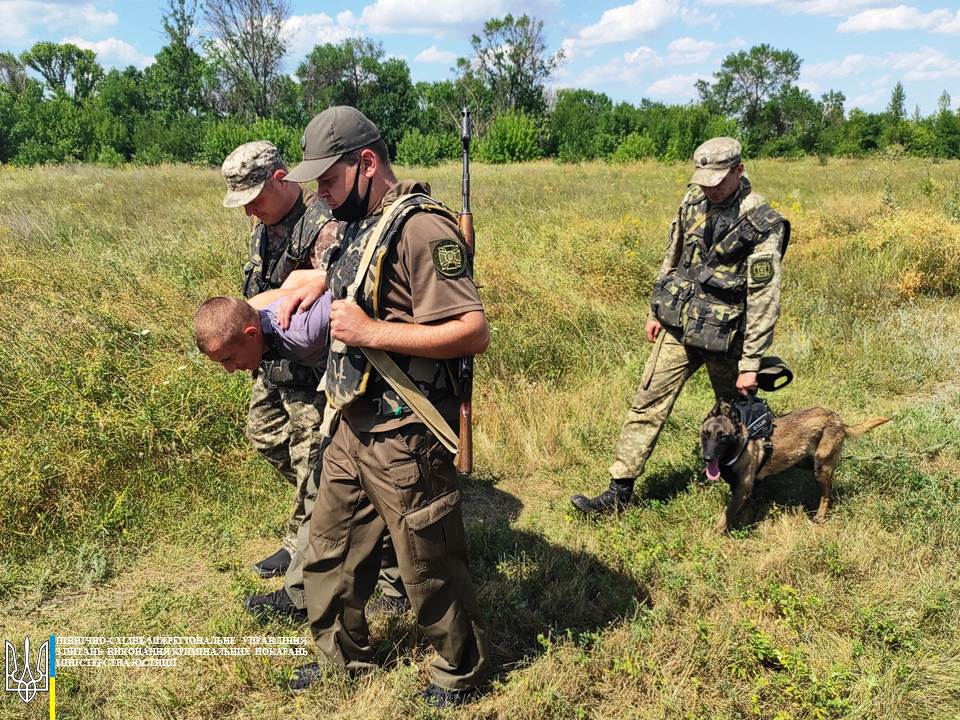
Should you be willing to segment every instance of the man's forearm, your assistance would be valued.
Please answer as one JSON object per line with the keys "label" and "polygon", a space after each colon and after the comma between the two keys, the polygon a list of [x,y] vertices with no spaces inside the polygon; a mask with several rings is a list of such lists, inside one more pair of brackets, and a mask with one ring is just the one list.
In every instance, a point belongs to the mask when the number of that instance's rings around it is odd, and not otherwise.
{"label": "man's forearm", "polygon": [[391,352],[412,356],[436,359],[450,359],[483,353],[489,344],[489,334],[486,321],[481,312],[470,312],[459,318],[432,325],[382,321],[377,321],[371,325],[367,346]]}
{"label": "man's forearm", "polygon": [[258,310],[263,310],[276,301],[284,299],[290,294],[291,290],[282,288],[264,291],[248,299],[247,302],[253,307]]}

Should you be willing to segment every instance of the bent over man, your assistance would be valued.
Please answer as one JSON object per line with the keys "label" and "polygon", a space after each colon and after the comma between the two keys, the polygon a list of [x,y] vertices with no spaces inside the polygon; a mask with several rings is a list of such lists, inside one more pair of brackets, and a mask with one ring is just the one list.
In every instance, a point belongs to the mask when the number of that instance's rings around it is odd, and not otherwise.
{"label": "bent over man", "polygon": [[[306,363],[275,352],[251,369],[253,380],[246,433],[252,444],[296,490],[281,549],[252,566],[262,578],[284,575],[284,588],[247,598],[245,606],[254,615],[277,614],[301,621],[306,619],[302,569],[304,551],[308,541],[307,526],[316,491],[314,471],[319,462],[324,396],[317,388],[326,362]],[[223,200],[224,207],[240,207],[256,221],[252,231],[248,261],[243,271],[243,293],[261,310],[283,295],[278,288],[288,287],[295,274],[323,282],[324,270],[318,270],[321,258],[337,240],[338,223],[332,220],[327,206],[310,191],[304,192],[296,183],[283,183],[288,170],[277,148],[268,141],[255,141],[238,146],[222,163],[222,173],[228,189]],[[402,583],[388,543],[381,581],[385,609],[402,611],[406,604]]]}
{"label": "bent over man", "polygon": [[771,344],[780,309],[781,260],[789,240],[790,224],[753,191],[741,161],[741,145],[733,138],[721,137],[704,142],[694,153],[695,172],[669,232],[667,252],[655,283],[645,333],[649,341],[658,343],[650,357],[624,423],[616,446],[609,487],[594,498],[578,494],[570,500],[583,513],[596,514],[622,509],[630,500],[633,489],[684,384],[704,364],[717,399],[755,392],[762,356]]}
{"label": "bent over man", "polygon": [[[311,529],[311,542],[304,574],[308,614],[313,635],[326,660],[355,673],[373,667],[374,657],[363,609],[375,585],[380,565],[381,533],[386,527],[392,539],[404,585],[420,626],[437,652],[425,698],[437,706],[462,702],[486,678],[488,654],[481,618],[468,569],[460,492],[452,455],[416,411],[368,359],[369,351],[381,351],[415,386],[420,399],[433,405],[448,425],[457,419],[455,359],[484,352],[490,339],[486,319],[473,279],[466,249],[452,213],[430,197],[426,184],[396,180],[379,129],[354,107],[332,107],[313,118],[303,135],[304,161],[284,179],[301,182],[317,179],[317,193],[331,206],[334,217],[346,223],[340,247],[329,268],[331,346],[326,375],[327,399],[341,410],[341,418],[324,456]],[[308,686],[321,672],[313,663],[299,668],[290,685],[294,690]]]}

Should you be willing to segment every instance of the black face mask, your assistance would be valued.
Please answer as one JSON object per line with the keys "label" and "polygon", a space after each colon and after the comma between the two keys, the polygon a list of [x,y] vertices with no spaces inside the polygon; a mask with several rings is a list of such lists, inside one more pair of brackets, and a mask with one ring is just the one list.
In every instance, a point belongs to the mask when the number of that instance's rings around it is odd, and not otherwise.
{"label": "black face mask", "polygon": [[338,207],[330,209],[335,220],[350,222],[358,221],[366,216],[368,212],[368,207],[369,197],[372,185],[372,181],[368,182],[368,186],[363,198],[360,197],[358,190],[359,173],[363,162],[357,164],[353,186],[347,198]]}

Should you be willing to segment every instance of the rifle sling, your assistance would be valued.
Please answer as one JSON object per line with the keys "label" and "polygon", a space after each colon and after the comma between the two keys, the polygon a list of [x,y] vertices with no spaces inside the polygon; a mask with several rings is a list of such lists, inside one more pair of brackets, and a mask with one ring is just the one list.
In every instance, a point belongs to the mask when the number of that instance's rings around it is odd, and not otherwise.
{"label": "rifle sling", "polygon": [[[458,436],[435,407],[429,400],[386,352],[378,349],[359,347],[366,358],[424,424],[441,442],[447,450],[454,454],[458,453]],[[382,217],[368,240],[353,282],[347,292],[347,300],[355,302],[357,292],[362,285],[370,266],[374,252],[380,236],[391,222],[393,214],[389,208],[385,208]],[[390,205],[397,207],[414,194],[400,196]]]}

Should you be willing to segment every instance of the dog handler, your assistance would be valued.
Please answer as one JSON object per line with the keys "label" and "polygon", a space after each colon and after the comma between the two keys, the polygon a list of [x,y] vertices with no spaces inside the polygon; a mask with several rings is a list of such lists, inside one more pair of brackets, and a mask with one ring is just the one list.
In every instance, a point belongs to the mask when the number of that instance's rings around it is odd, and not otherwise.
{"label": "dog handler", "polygon": [[593,498],[578,493],[570,501],[583,513],[597,514],[620,510],[630,501],[633,489],[685,382],[705,364],[716,397],[728,399],[755,391],[762,356],[772,343],[774,327],[780,314],[781,259],[789,241],[790,224],[753,190],[741,162],[741,145],[734,138],[718,137],[701,144],[694,153],[695,172],[670,228],[666,255],[655,282],[645,332],[649,342],[656,342],[617,441],[609,488]]}

